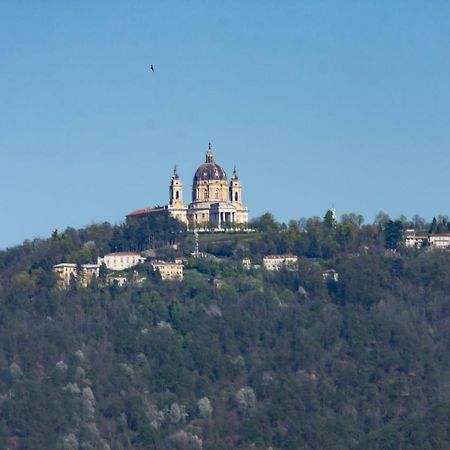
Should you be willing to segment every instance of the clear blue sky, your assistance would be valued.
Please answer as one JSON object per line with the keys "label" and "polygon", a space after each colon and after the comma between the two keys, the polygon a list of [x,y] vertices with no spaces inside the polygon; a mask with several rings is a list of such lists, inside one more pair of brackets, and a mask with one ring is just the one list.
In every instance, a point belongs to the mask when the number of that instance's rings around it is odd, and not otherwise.
{"label": "clear blue sky", "polygon": [[[0,0],[0,151],[2,166],[0,197],[0,248],[18,244],[24,239],[48,236],[52,230],[104,221],[120,224],[126,213],[138,208],[166,203],[173,164],[177,163],[184,185],[184,201],[189,202],[193,172],[202,161],[210,140],[217,160],[230,175],[235,163],[244,188],[243,197],[253,217],[270,210],[279,221],[321,215],[334,203],[338,213],[358,212],[370,223],[380,209],[393,216],[419,214],[427,218],[448,213],[450,152],[450,1],[381,1],[264,1],[155,1],[55,1],[29,2]],[[152,62],[156,73],[148,71]]]}

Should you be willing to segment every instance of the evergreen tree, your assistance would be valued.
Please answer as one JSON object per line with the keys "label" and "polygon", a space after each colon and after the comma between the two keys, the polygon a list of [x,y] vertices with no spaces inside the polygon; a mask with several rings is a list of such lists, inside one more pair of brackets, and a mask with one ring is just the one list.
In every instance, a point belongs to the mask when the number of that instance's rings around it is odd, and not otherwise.
{"label": "evergreen tree", "polygon": [[324,218],[324,223],[327,228],[331,229],[335,227],[337,223],[335,218],[335,214],[332,210],[328,210],[325,215]]}
{"label": "evergreen tree", "polygon": [[428,231],[431,234],[433,234],[437,232],[438,225],[436,217],[433,217],[433,219]]}
{"label": "evergreen tree", "polygon": [[385,245],[387,249],[397,249],[399,244],[402,240],[403,236],[403,229],[402,222],[398,220],[395,221],[389,220],[386,224],[384,229]]}
{"label": "evergreen tree", "polygon": [[104,261],[100,264],[99,271],[99,279],[100,283],[105,284],[106,284],[108,271],[107,267]]}

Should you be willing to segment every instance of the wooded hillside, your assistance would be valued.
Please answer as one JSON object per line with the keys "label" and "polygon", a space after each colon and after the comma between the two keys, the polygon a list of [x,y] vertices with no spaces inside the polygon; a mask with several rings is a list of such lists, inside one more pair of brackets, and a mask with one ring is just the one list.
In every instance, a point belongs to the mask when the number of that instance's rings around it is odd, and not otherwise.
{"label": "wooded hillside", "polygon": [[[402,222],[391,221],[363,226],[356,215],[334,224],[329,217],[282,225],[266,214],[254,222],[257,232],[245,235],[200,236],[200,248],[208,257],[192,259],[193,236],[173,222],[114,227],[106,223],[79,230],[70,229],[0,252],[0,448],[9,449],[333,449],[444,449],[450,446],[450,252],[401,247]],[[162,258],[182,254],[188,258],[183,282],[162,281],[144,263],[136,268],[145,281],[120,287],[95,281],[87,288],[58,289],[52,265],[65,261],[77,263],[93,262],[97,256],[113,250],[140,250],[151,247]],[[297,270],[273,272],[242,268],[241,259],[248,256],[257,264],[265,254],[290,252],[300,256]],[[323,270],[333,268],[339,275],[339,282],[323,279]]]}

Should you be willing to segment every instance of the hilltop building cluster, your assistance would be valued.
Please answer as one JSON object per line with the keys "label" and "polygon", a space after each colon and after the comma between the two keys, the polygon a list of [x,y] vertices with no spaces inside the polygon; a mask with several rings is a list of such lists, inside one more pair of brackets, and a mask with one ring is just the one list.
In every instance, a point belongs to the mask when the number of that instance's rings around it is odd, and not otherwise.
{"label": "hilltop building cluster", "polygon": [[[198,249],[198,232],[214,230],[218,231],[229,230],[251,231],[248,228],[249,212],[242,199],[242,186],[235,168],[229,183],[225,170],[215,162],[213,151],[209,143],[204,164],[200,165],[194,174],[192,188],[192,201],[186,205],[183,200],[183,184],[175,167],[169,187],[169,201],[167,205],[133,211],[127,215],[127,222],[137,221],[157,215],[167,215],[185,224],[188,229],[195,232],[196,240],[196,249],[192,255],[196,258],[201,255]],[[54,266],[54,271],[58,274],[61,287],[67,287],[74,283],[86,287],[95,277],[105,279],[105,271],[100,268],[106,269],[106,280],[111,283],[115,282],[121,286],[133,278],[132,272],[124,272],[146,261],[160,275],[162,280],[184,280],[184,258],[179,258],[172,262],[148,258],[134,252],[116,252],[99,257],[96,264],[86,264],[79,266],[72,263],[63,263]],[[282,269],[293,271],[298,268],[298,256],[290,254],[265,255],[262,260],[262,266],[266,271],[278,271]],[[254,265],[248,257],[241,261],[245,268],[260,269],[261,265]],[[323,274],[324,278],[338,280],[335,272]],[[333,210],[332,218],[336,218]]]}
{"label": "hilltop building cluster", "polygon": [[446,233],[434,234],[430,233],[426,234],[416,234],[416,231],[413,229],[408,229],[405,233],[404,240],[405,246],[411,248],[415,248],[428,247],[440,249],[450,249],[450,233]]}
{"label": "hilltop building cluster", "polygon": [[[87,287],[95,278],[99,278],[101,265],[104,264],[107,270],[106,280],[110,283],[116,282],[119,286],[123,286],[128,281],[126,276],[120,274],[120,273],[137,265],[146,262],[146,258],[137,253],[129,252],[117,252],[108,254],[103,257],[99,257],[96,264],[86,264],[78,265],[74,263],[62,263],[53,266],[53,271],[57,274],[60,287],[66,288],[76,283],[83,287]],[[181,257],[172,262],[156,260],[148,261],[151,267],[160,274],[162,280],[173,280],[182,281],[184,277],[183,268],[184,261]]]}
{"label": "hilltop building cluster", "polygon": [[192,187],[192,201],[186,206],[183,200],[183,184],[175,166],[169,188],[169,201],[168,205],[151,208],[146,208],[134,211],[127,215],[127,220],[132,221],[158,214],[168,214],[172,217],[187,225],[189,230],[206,229],[224,230],[229,229],[247,229],[249,220],[248,209],[242,202],[242,187],[235,168],[229,183],[225,170],[215,162],[214,156],[210,143],[204,163],[199,166],[194,175]]}

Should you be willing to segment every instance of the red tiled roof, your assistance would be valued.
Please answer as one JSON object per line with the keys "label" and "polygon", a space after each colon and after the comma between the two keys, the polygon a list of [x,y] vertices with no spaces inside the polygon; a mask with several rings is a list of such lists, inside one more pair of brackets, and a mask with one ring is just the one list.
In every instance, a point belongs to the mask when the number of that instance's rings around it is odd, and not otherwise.
{"label": "red tiled roof", "polygon": [[162,211],[166,208],[160,207],[158,208],[147,208],[136,210],[128,214],[127,213],[127,217],[132,216],[142,215],[151,213],[156,212]]}
{"label": "red tiled roof", "polygon": [[279,259],[294,258],[298,258],[296,257],[298,256],[289,254],[286,254],[282,255],[268,255],[264,256],[264,259]]}
{"label": "red tiled roof", "polygon": [[139,254],[134,252],[113,252],[115,253],[110,253],[105,255],[105,257],[108,256],[139,256]]}

